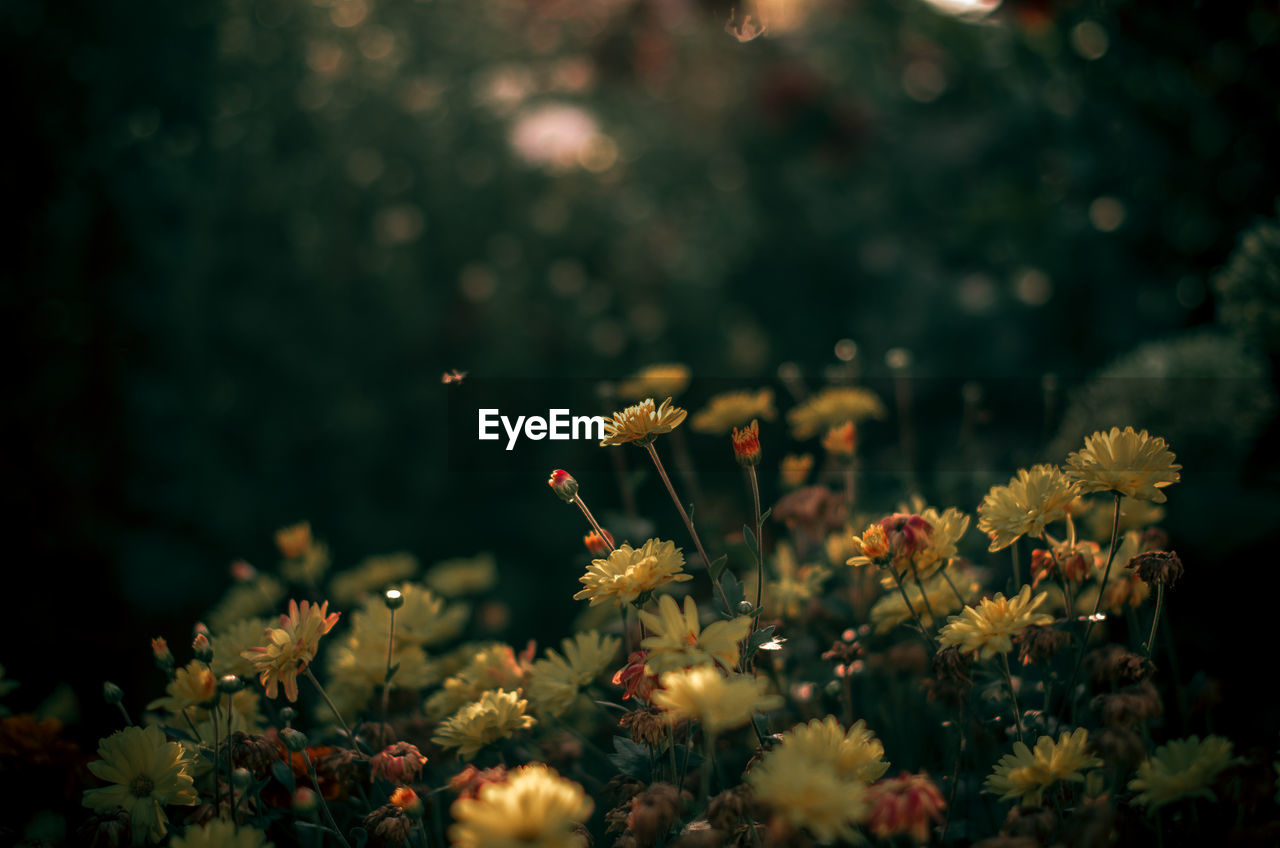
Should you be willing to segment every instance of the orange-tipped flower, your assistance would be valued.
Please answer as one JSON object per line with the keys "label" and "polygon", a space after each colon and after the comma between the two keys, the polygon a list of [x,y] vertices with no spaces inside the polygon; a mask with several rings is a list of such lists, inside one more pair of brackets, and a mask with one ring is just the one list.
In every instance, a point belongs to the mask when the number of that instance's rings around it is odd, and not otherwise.
{"label": "orange-tipped flower", "polygon": [[421,817],[424,812],[424,806],[420,797],[410,787],[402,786],[395,789],[390,796],[390,802],[411,817]]}
{"label": "orange-tipped flower", "polygon": [[164,638],[158,637],[151,640],[151,646],[156,664],[161,670],[168,671],[172,671],[175,665],[175,659]]}
{"label": "orange-tipped flower", "polygon": [[192,644],[192,648],[194,657],[202,662],[207,663],[211,661],[213,654],[210,641],[205,632],[197,632]]}
{"label": "orange-tipped flower", "polygon": [[312,532],[309,522],[302,522],[297,524],[282,528],[276,531],[275,540],[278,548],[285,559],[296,559],[302,557],[312,546]]}
{"label": "orange-tipped flower", "polygon": [[824,437],[822,443],[825,450],[835,456],[850,458],[854,455],[857,444],[857,432],[853,421],[846,422],[830,429]]}
{"label": "orange-tipped flower", "polygon": [[598,532],[594,530],[584,537],[584,543],[589,552],[594,556],[604,556],[614,549],[614,540],[611,533],[605,530],[603,538]]}
{"label": "orange-tipped flower", "polygon": [[473,799],[477,797],[480,791],[485,785],[506,783],[507,777],[506,769],[500,766],[486,769],[479,769],[473,765],[467,765],[464,769],[448,781],[449,788],[456,793],[460,799],[468,798]]}
{"label": "orange-tipped flower", "polygon": [[633,697],[648,701],[653,690],[657,687],[658,681],[656,676],[647,672],[646,667],[648,659],[648,651],[635,651],[630,654],[626,665],[617,671],[612,678],[613,684],[624,688],[623,701]]}
{"label": "orange-tipped flower", "polygon": [[928,842],[934,821],[941,821],[946,804],[938,788],[927,774],[911,774],[904,772],[899,777],[881,780],[868,787],[866,795],[872,810],[867,824],[877,837],[885,839],[905,834],[920,845]]}
{"label": "orange-tipped flower", "polygon": [[570,504],[574,503],[579,488],[576,480],[566,471],[562,469],[556,469],[551,474],[548,480],[548,484],[551,488],[565,503]]}
{"label": "orange-tipped flower", "polygon": [[758,427],[758,420],[753,419],[750,424],[743,428],[734,428],[731,434],[731,442],[736,460],[742,467],[751,467],[756,466],[760,463],[761,455]]}

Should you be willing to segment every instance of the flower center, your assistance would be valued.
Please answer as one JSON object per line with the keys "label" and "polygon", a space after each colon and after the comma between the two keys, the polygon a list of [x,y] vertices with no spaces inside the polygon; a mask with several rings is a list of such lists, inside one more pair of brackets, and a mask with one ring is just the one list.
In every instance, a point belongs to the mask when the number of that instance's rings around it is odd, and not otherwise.
{"label": "flower center", "polygon": [[129,786],[129,791],[132,796],[139,798],[145,798],[150,796],[154,789],[154,782],[148,775],[139,775],[133,779]]}

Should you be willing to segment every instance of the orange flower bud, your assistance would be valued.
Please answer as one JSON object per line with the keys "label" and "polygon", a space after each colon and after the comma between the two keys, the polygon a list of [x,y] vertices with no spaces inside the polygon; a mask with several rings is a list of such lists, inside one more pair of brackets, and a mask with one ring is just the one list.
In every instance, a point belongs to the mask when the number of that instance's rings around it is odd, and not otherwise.
{"label": "orange flower bud", "polygon": [[761,458],[761,451],[758,428],[758,421],[753,419],[750,424],[743,428],[734,428],[731,434],[731,441],[735,457],[739,464],[744,467],[758,466]]}

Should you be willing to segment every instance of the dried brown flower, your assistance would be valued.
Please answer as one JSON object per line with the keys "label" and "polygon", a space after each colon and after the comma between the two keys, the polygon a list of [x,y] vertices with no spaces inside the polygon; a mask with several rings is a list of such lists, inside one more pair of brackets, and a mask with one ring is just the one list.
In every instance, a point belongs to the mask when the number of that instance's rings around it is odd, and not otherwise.
{"label": "dried brown flower", "polygon": [[1135,570],[1143,581],[1151,585],[1163,585],[1170,588],[1183,575],[1184,569],[1183,564],[1175,552],[1159,551],[1151,551],[1136,555],[1129,560],[1127,567]]}
{"label": "dried brown flower", "polygon": [[1085,666],[1093,687],[1100,690],[1136,683],[1146,679],[1154,673],[1155,667],[1151,661],[1116,644],[1109,644],[1086,655]]}
{"label": "dried brown flower", "polygon": [[1044,626],[1033,626],[1024,630],[1015,640],[1019,649],[1019,661],[1024,665],[1047,663],[1070,641],[1070,635],[1064,631]]}

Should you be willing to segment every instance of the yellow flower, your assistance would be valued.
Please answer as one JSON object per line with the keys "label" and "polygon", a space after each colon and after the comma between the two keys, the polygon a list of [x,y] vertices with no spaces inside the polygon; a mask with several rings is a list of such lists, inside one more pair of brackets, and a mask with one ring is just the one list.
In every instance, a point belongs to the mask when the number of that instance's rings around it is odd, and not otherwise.
{"label": "yellow flower", "polygon": [[411,553],[399,552],[386,555],[368,557],[354,568],[335,575],[330,583],[330,595],[337,604],[352,605],[362,600],[370,593],[379,592],[391,585],[411,577],[418,569],[419,563]]}
{"label": "yellow flower", "polygon": [[846,730],[832,715],[821,719],[813,719],[806,723],[797,725],[782,735],[780,747],[790,747],[800,752],[807,761],[828,764],[840,780],[854,780],[869,783],[882,777],[889,767],[889,763],[885,761],[883,745],[866,726],[865,721],[858,720]]}
{"label": "yellow flower", "polygon": [[1067,461],[1067,476],[1080,484],[1081,493],[1108,491],[1138,499],[1164,503],[1167,499],[1161,489],[1179,481],[1180,466],[1174,462],[1176,458],[1162,438],[1150,436],[1146,430],[1135,432],[1131,426],[1122,431],[1116,426],[1108,432],[1098,431],[1087,437],[1083,450],[1070,454]]}
{"label": "yellow flower", "polygon": [[284,559],[281,564],[281,572],[289,581],[316,584],[330,565],[329,551],[325,544],[314,540],[309,522],[302,523],[279,529],[275,536],[278,547]]}
{"label": "yellow flower", "polygon": [[948,564],[957,553],[957,544],[968,530],[970,523],[970,516],[954,508],[948,508],[940,513],[934,508],[930,507],[923,510],[920,515],[933,529],[924,546],[912,556],[912,563],[915,569],[910,574],[922,580],[932,576]]}
{"label": "yellow flower", "polygon": [[612,446],[634,443],[640,446],[648,445],[656,436],[670,432],[683,422],[687,414],[685,410],[671,405],[671,398],[669,397],[655,408],[655,401],[650,398],[613,414],[612,418],[605,421],[605,438],[600,442],[600,446]]}
{"label": "yellow flower", "polygon": [[880,419],[885,418],[885,409],[878,396],[866,389],[851,387],[828,387],[786,413],[794,437],[799,440],[807,439],[846,422],[852,422],[856,425],[869,418]]}
{"label": "yellow flower", "polygon": [[[387,633],[376,635],[372,632],[352,631],[328,651],[326,666],[328,674],[326,688],[341,710],[349,711],[362,709],[385,680],[387,661]],[[390,662],[397,668],[391,684],[394,688],[404,690],[418,690],[428,685],[432,678],[432,670],[424,650],[419,646],[396,638]]]}
{"label": "yellow flower", "polygon": [[[446,604],[430,590],[419,584],[403,583],[393,587],[401,592],[402,606],[395,611],[396,641],[426,647],[442,643],[457,636],[465,626],[471,608],[465,603]],[[378,594],[368,598],[352,617],[353,630],[367,638],[378,636],[385,640],[391,624],[391,614],[382,595]]]}
{"label": "yellow flower", "polygon": [[640,370],[617,386],[617,394],[622,398],[628,400],[640,400],[647,397],[678,396],[687,388],[691,378],[690,370],[686,365],[675,363],[652,364]]}
{"label": "yellow flower", "polygon": [[1033,751],[1023,742],[1014,743],[1014,753],[1003,755],[984,784],[989,792],[999,793],[1001,800],[1016,800],[1024,806],[1037,806],[1041,804],[1044,791],[1058,781],[1084,782],[1084,770],[1103,766],[1103,761],[1088,752],[1088,732],[1078,727],[1073,733],[1063,732],[1056,743],[1051,736],[1040,736]]}
{"label": "yellow flower", "polygon": [[563,778],[553,769],[540,762],[513,769],[504,781],[484,783],[474,798],[461,798],[453,803],[451,810],[454,822],[449,831],[450,843],[457,848],[585,848],[588,842],[578,829],[590,816],[595,805],[578,784]]}
{"label": "yellow flower", "polygon": [[1041,539],[1046,525],[1054,521],[1064,520],[1069,506],[1078,494],[1078,487],[1055,466],[1043,464],[1027,469],[1020,469],[1007,485],[993,487],[985,497],[979,511],[978,528],[991,538],[990,551],[997,551],[1007,547],[1024,534]]}
{"label": "yellow flower", "polygon": [[255,673],[253,663],[243,656],[244,652],[261,643],[264,633],[270,626],[270,620],[256,617],[235,622],[214,635],[211,640],[211,647],[213,651],[212,670],[215,676],[234,674],[243,677],[251,677]]}
{"label": "yellow flower", "polygon": [[111,812],[118,808],[129,814],[135,844],[141,844],[145,838],[155,841],[162,839],[167,831],[166,805],[194,806],[199,800],[190,771],[190,760],[181,744],[168,741],[157,727],[128,727],[100,741],[98,752],[99,759],[87,765],[92,774],[113,785],[85,791],[83,804],[96,812]]}
{"label": "yellow flower", "polygon": [[231,821],[215,819],[202,826],[194,825],[187,827],[181,836],[174,837],[170,843],[171,848],[273,848],[273,843],[267,841],[264,832],[245,825],[238,826]]}
{"label": "yellow flower", "polygon": [[[904,582],[903,589],[910,600],[911,607],[926,627],[932,629],[935,625],[933,615],[940,617],[955,611],[963,605],[943,575],[940,573],[923,582],[924,598],[919,587],[914,581]],[[871,608],[870,618],[875,633],[882,634],[913,618],[906,602],[896,588],[881,597]],[[977,583],[967,582],[958,575],[948,574],[957,588],[968,598],[978,590]]]}
{"label": "yellow flower", "polygon": [[684,558],[681,549],[675,547],[673,542],[650,538],[638,550],[625,542],[604,558],[594,560],[579,581],[585,588],[574,595],[575,600],[589,599],[591,606],[610,601],[620,605],[636,601],[640,596],[670,582],[684,582],[692,579],[691,575],[683,573]]}
{"label": "yellow flower", "polygon": [[732,428],[744,426],[754,419],[773,420],[777,414],[774,405],[774,392],[766,387],[757,392],[743,391],[732,391],[713,396],[705,407],[692,417],[691,426],[696,432],[714,435],[728,434]]}
{"label": "yellow flower", "polygon": [[878,565],[887,560],[891,550],[891,546],[888,535],[880,523],[871,524],[860,536],[851,536],[849,542],[849,549],[851,555],[845,564],[855,567],[860,567],[868,565]]}
{"label": "yellow flower", "polygon": [[531,727],[535,722],[534,718],[526,714],[528,701],[519,697],[519,693],[502,690],[484,692],[479,699],[464,706],[439,726],[432,738],[433,742],[445,748],[457,748],[460,759],[470,760],[485,746]]}
{"label": "yellow flower", "polygon": [[714,734],[746,725],[756,712],[766,712],[781,707],[785,701],[779,696],[764,693],[765,681],[746,675],[732,675],[727,677],[713,665],[664,672],[659,678],[660,688],[652,693],[653,704],[665,710],[665,718],[672,723],[684,720],[696,720],[702,723],[705,733]]}
{"label": "yellow flower", "polygon": [[1052,617],[1034,612],[1049,597],[1045,591],[1032,598],[1030,585],[1024,585],[1018,595],[1011,599],[998,592],[994,598],[982,598],[978,607],[966,606],[960,614],[951,616],[939,634],[940,647],[959,646],[963,652],[977,652],[981,660],[1000,654],[1006,654],[1012,650],[1012,637],[1027,627],[1052,624]]}
{"label": "yellow flower", "polygon": [[286,590],[282,583],[269,575],[258,574],[252,579],[233,585],[216,607],[207,614],[206,621],[213,632],[222,632],[231,626],[245,619],[263,615],[270,613],[285,596]]}
{"label": "yellow flower", "polygon": [[1153,756],[1138,767],[1137,775],[1127,787],[1137,793],[1133,803],[1146,805],[1152,810],[1181,798],[1203,797],[1214,802],[1216,798],[1211,788],[1221,772],[1238,761],[1232,757],[1232,744],[1230,740],[1212,735],[1202,740],[1197,736],[1172,741],[1158,748]]}
{"label": "yellow flower", "polygon": [[751,632],[751,619],[745,615],[731,620],[718,620],[704,629],[700,625],[697,605],[691,597],[685,596],[682,611],[673,598],[664,594],[659,600],[658,615],[641,610],[640,618],[651,634],[641,642],[641,647],[649,651],[647,666],[649,673],[657,674],[670,669],[716,662],[726,669],[736,669],[739,659],[740,642]]}
{"label": "yellow flower", "polygon": [[[176,715],[194,707],[201,707],[211,702],[218,697],[217,686],[217,678],[206,664],[197,660],[193,660],[186,665],[177,669],[173,678],[166,687],[167,697],[156,699],[148,705],[148,709],[163,709],[167,712]],[[259,630],[259,640],[263,633]]]}
{"label": "yellow flower", "polygon": [[269,697],[278,697],[279,684],[283,683],[287,699],[292,702],[298,699],[297,677],[315,657],[321,637],[329,632],[338,621],[339,613],[328,614],[327,610],[328,602],[318,605],[305,601],[290,600],[289,613],[281,617],[281,628],[269,628],[265,633],[267,645],[247,649],[242,656],[252,662]]}
{"label": "yellow flower", "polygon": [[786,541],[779,542],[774,557],[774,566],[779,578],[766,584],[769,597],[785,618],[795,618],[801,615],[808,602],[820,595],[823,583],[831,576],[826,568],[816,565],[797,563],[794,550]]}
{"label": "yellow flower", "polygon": [[466,704],[478,699],[486,692],[499,689],[518,690],[524,685],[527,668],[518,661],[511,646],[499,643],[474,648],[467,664],[446,680],[443,689],[429,697],[424,706],[427,717],[439,719],[453,713]]}
{"label": "yellow flower", "polygon": [[785,455],[780,464],[780,474],[783,485],[787,488],[798,488],[804,483],[813,467],[814,461],[813,455],[808,453],[800,455]]}
{"label": "yellow flower", "polygon": [[575,638],[562,640],[563,656],[551,649],[546,650],[546,659],[535,661],[529,676],[528,695],[538,712],[553,716],[561,715],[571,706],[581,688],[593,681],[612,661],[621,643],[615,636],[602,637],[595,631],[575,634]]}
{"label": "yellow flower", "polygon": [[854,423],[849,420],[841,424],[828,429],[822,440],[822,446],[830,455],[849,458],[854,455],[857,445],[857,432]]}
{"label": "yellow flower", "polygon": [[768,753],[746,776],[754,798],[771,810],[776,817],[796,829],[808,829],[821,843],[843,841],[857,844],[862,841],[855,825],[866,817],[869,811],[865,796],[866,784],[861,781],[840,780],[828,763],[810,761],[796,749],[779,746]]}
{"label": "yellow flower", "polygon": [[456,558],[443,561],[431,567],[427,572],[423,581],[425,585],[442,595],[451,598],[484,593],[496,585],[498,575],[495,559],[491,554],[484,553],[468,558]]}

